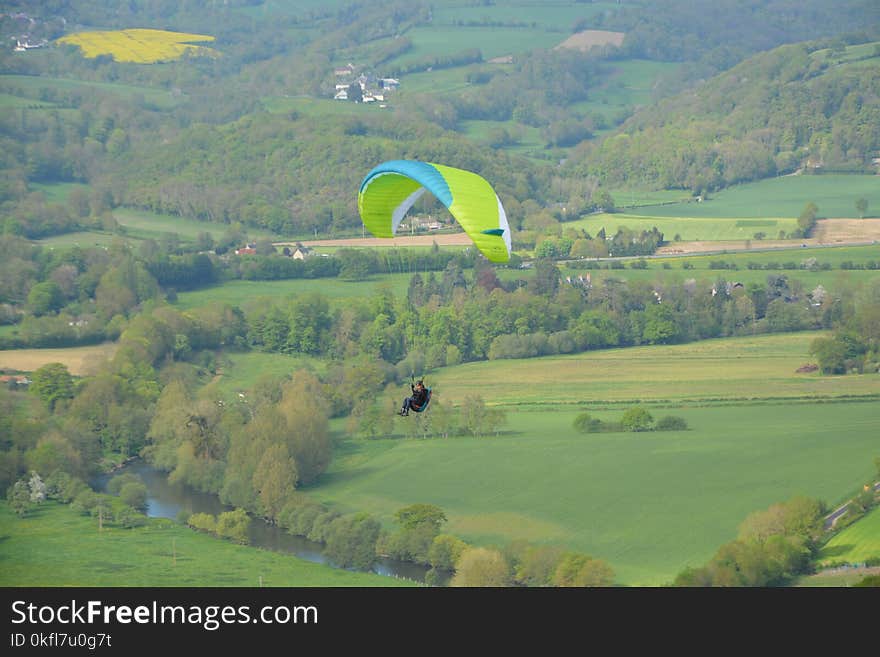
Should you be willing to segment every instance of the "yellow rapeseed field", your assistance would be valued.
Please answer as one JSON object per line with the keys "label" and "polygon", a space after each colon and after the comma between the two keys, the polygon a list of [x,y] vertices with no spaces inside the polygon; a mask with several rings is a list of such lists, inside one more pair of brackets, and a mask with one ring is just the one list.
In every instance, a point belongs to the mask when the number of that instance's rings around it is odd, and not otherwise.
{"label": "yellow rapeseed field", "polygon": [[182,33],[150,29],[126,29],[128,30],[79,32],[62,37],[57,42],[79,46],[86,58],[94,58],[103,55],[112,55],[117,62],[152,63],[170,61],[178,59],[186,52],[215,55],[217,51],[204,46],[193,45],[194,43],[213,41],[214,36]]}

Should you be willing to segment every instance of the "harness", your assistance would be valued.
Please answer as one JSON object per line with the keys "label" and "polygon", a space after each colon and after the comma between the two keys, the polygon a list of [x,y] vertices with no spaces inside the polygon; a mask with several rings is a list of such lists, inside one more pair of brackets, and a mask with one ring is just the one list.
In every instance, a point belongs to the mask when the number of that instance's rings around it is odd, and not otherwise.
{"label": "harness", "polygon": [[413,402],[409,408],[415,412],[423,412],[428,406],[431,399],[431,388],[427,387],[425,389],[425,399],[421,405],[417,405]]}

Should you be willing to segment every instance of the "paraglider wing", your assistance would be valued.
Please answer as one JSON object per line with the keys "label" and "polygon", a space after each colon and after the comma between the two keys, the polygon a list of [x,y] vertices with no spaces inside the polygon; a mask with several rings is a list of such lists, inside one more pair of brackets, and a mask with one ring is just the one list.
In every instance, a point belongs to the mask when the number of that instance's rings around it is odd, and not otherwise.
{"label": "paraglider wing", "polygon": [[393,237],[406,213],[425,191],[429,191],[446,206],[480,251],[492,262],[508,262],[511,251],[511,239],[509,225],[500,199],[486,180],[472,172],[443,165],[410,160],[393,160],[382,163],[369,172],[361,184],[358,199],[358,208],[365,227],[376,237]]}

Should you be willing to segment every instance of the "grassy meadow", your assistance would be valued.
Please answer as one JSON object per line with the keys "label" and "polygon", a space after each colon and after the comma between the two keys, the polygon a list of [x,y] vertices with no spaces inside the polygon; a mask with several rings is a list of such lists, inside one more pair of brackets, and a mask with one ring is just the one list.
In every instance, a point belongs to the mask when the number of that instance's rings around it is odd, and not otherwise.
{"label": "grassy meadow", "polygon": [[[848,286],[863,284],[877,277],[877,270],[865,268],[871,262],[880,263],[880,246],[780,248],[762,250],[757,245],[748,251],[731,252],[721,251],[705,255],[648,257],[645,269],[632,269],[633,258],[624,262],[625,267],[620,269],[574,269],[560,264],[560,270],[565,276],[589,273],[594,284],[608,278],[621,280],[644,281],[660,286],[694,279],[702,284],[710,285],[719,278],[744,284],[765,285],[769,275],[784,275],[792,282],[797,282],[808,292],[821,285],[831,293]],[[815,270],[800,268],[814,258],[818,265],[832,268]],[[842,270],[841,265],[847,261],[859,269]],[[729,269],[713,268],[713,263],[724,263]],[[760,265],[761,269],[749,269],[749,263]],[[528,277],[529,271],[514,273],[522,277]]]}
{"label": "grassy meadow", "polygon": [[489,404],[499,406],[572,407],[593,408],[597,406],[642,403],[659,405],[714,404],[755,401],[828,400],[867,396],[880,400],[880,374],[824,376],[814,373],[796,373],[797,368],[813,360],[808,352],[811,341],[823,333],[803,332],[707,340],[688,344],[644,346],[591,351],[579,354],[469,363],[440,369],[431,375],[432,385],[444,400],[459,404],[466,396],[483,395]]}
{"label": "grassy meadow", "polygon": [[247,303],[260,297],[269,297],[277,300],[294,295],[300,295],[310,293],[319,293],[329,300],[331,304],[342,305],[351,300],[367,298],[373,295],[379,290],[386,287],[390,288],[395,296],[405,294],[408,287],[411,274],[384,274],[364,281],[344,281],[337,278],[325,279],[295,279],[275,281],[245,281],[241,280],[229,281],[219,286],[197,290],[179,292],[175,307],[184,310],[216,303],[226,303],[244,307]]}
{"label": "grassy meadow", "polygon": [[[880,186],[877,175],[824,174],[820,175],[791,175],[738,185],[710,194],[708,199],[700,203],[687,202],[647,207],[630,213],[653,217],[692,218],[731,218],[740,219],[797,218],[810,201],[817,205],[819,218],[858,218],[855,202],[861,197],[869,201],[867,216],[880,216]],[[626,204],[626,198],[614,198],[617,203]]]}
{"label": "grassy meadow", "polygon": [[[642,216],[634,213],[639,212],[637,207],[626,213],[603,213],[587,216],[564,225],[584,230],[593,236],[604,228],[608,237],[612,236],[621,226],[637,232],[649,231],[655,226],[663,235],[665,240],[671,242],[677,234],[682,241],[720,241],[753,239],[756,233],[763,232],[769,238],[775,239],[781,230],[788,234],[798,227],[796,218],[774,218],[746,219],[730,217]],[[646,207],[641,212],[652,212],[656,207]],[[760,241],[756,240],[752,243],[758,245]]]}
{"label": "grassy meadow", "polygon": [[764,233],[765,239],[775,240],[780,232],[791,233],[797,226],[797,219],[809,201],[817,205],[819,218],[859,218],[855,204],[860,197],[868,201],[868,218],[880,214],[880,186],[876,175],[813,175],[785,176],[736,186],[716,192],[701,203],[682,196],[682,191],[668,190],[651,194],[634,190],[617,190],[612,195],[616,204],[627,211],[613,214],[604,213],[586,216],[565,225],[583,229],[594,235],[603,226],[609,235],[622,226],[639,231],[657,227],[669,242],[678,234],[682,241],[720,241],[751,240],[754,248],[760,247],[760,240],[753,239],[756,233]]}
{"label": "grassy meadow", "polygon": [[[502,546],[514,540],[563,546],[607,560],[615,570],[619,584],[655,587],[669,582],[685,567],[705,564],[720,545],[736,537],[738,524],[750,513],[800,494],[834,502],[854,491],[873,471],[877,429],[877,401],[860,403],[685,407],[662,411],[654,408],[655,417],[669,413],[686,419],[689,431],[629,433],[579,434],[571,427],[578,409],[509,410],[507,430],[500,436],[422,440],[410,439],[353,440],[344,445],[321,484],[309,493],[340,511],[367,510],[388,523],[397,509],[416,502],[436,504],[444,509],[449,520],[446,530],[474,544]],[[619,419],[621,410],[595,412],[602,419]]]}
{"label": "grassy meadow", "polygon": [[[253,352],[225,352],[217,367],[217,373],[212,382],[211,389],[217,392],[219,398],[230,398],[240,392],[252,389],[257,382],[265,378],[279,379],[300,369],[309,369],[319,374],[323,373],[326,363],[318,359],[306,356],[297,356],[275,353]],[[204,389],[201,394],[206,395]]]}
{"label": "grassy meadow", "polygon": [[433,13],[433,24],[438,25],[450,25],[486,22],[522,24],[522,29],[537,29],[562,33],[558,40],[563,40],[571,31],[575,23],[582,18],[592,18],[616,6],[614,2],[603,2],[584,4],[541,2],[525,0],[497,0],[491,4],[481,3],[455,3],[460,6],[447,6],[437,7]]}
{"label": "grassy meadow", "polygon": [[[627,116],[636,108],[653,103],[653,89],[662,77],[674,73],[681,64],[669,62],[654,62],[646,60],[625,60],[615,62],[608,76],[599,83],[595,90],[591,90],[589,99],[572,105],[572,110],[582,115],[602,115],[610,126],[602,130],[597,130],[595,135],[600,136],[611,132],[619,117]],[[622,206],[625,202],[624,198],[612,197]]]}
{"label": "grassy meadow", "polygon": [[42,89],[51,89],[60,93],[91,90],[118,95],[125,98],[142,97],[144,102],[161,109],[166,109],[176,106],[181,100],[174,97],[170,91],[153,87],[126,85],[125,84],[50,77],[11,74],[0,74],[0,85],[7,93],[32,107],[35,102],[42,108],[53,108],[56,104],[40,101]]}
{"label": "grassy meadow", "polygon": [[[113,211],[113,215],[117,222],[126,229],[126,236],[156,239],[165,233],[175,233],[183,240],[193,240],[201,233],[205,232],[210,233],[216,239],[220,237],[230,229],[229,224],[218,222],[206,222],[177,216],[160,214],[147,211],[124,208],[118,208]],[[252,240],[260,238],[275,238],[273,234],[267,231],[251,228],[247,228],[248,238]]]}
{"label": "grassy meadow", "polygon": [[749,263],[756,263],[763,267],[773,263],[782,264],[794,262],[799,267],[803,262],[815,259],[818,265],[827,264],[831,266],[831,270],[816,272],[805,270],[781,270],[786,274],[799,276],[806,273],[823,273],[827,275],[854,273],[862,270],[850,270],[846,271],[839,269],[843,263],[848,262],[865,267],[871,260],[880,264],[880,246],[824,246],[784,249],[762,249],[760,242],[752,241],[750,250],[733,253],[722,252],[706,255],[664,257],[659,261],[649,261],[649,267],[655,267],[667,263],[678,269],[686,262],[695,270],[710,269],[711,262],[722,261],[734,265],[740,270],[747,270]]}
{"label": "grassy meadow", "polygon": [[483,26],[467,27],[450,25],[414,27],[407,31],[406,36],[412,40],[412,49],[388,62],[384,66],[389,69],[399,66],[406,67],[434,57],[445,57],[470,49],[480,49],[483,61],[536,49],[549,49],[561,42],[568,34],[537,29],[526,29],[511,27],[497,27]]}
{"label": "grassy meadow", "polygon": [[49,249],[63,249],[75,247],[89,248],[95,246],[108,247],[115,241],[122,239],[133,244],[137,244],[142,241],[137,238],[129,236],[123,238],[119,235],[111,232],[99,231],[77,231],[73,232],[61,234],[35,240],[33,242]]}
{"label": "grassy meadow", "polygon": [[290,555],[239,545],[195,531],[166,519],[150,519],[145,526],[131,529],[120,528],[109,523],[99,533],[96,519],[79,514],[69,506],[50,501],[36,506],[23,518],[17,518],[3,500],[0,505],[0,587],[55,587],[78,586],[102,587],[137,586],[160,587],[328,587],[390,587],[415,585],[412,581],[359,572],[353,572],[303,560]]}
{"label": "grassy meadow", "polygon": [[[622,585],[659,586],[670,582],[684,567],[703,565],[723,543],[735,538],[738,526],[750,513],[800,494],[819,499],[831,506],[853,496],[875,473],[880,395],[880,375],[825,377],[794,372],[809,359],[806,350],[814,332],[704,341],[690,345],[642,347],[594,352],[575,356],[473,363],[438,370],[428,377],[439,401],[454,405],[477,393],[506,413],[507,423],[498,435],[425,440],[397,438],[370,440],[341,436],[335,459],[320,484],[307,492],[341,511],[367,510],[389,525],[396,509],[417,502],[438,504],[449,517],[447,530],[474,544],[500,546],[516,540],[569,547],[609,561]],[[571,424],[583,410],[604,421],[617,421],[626,409],[638,403],[658,418],[668,414],[686,419],[688,431],[579,434]],[[411,419],[395,418],[398,435]]]}

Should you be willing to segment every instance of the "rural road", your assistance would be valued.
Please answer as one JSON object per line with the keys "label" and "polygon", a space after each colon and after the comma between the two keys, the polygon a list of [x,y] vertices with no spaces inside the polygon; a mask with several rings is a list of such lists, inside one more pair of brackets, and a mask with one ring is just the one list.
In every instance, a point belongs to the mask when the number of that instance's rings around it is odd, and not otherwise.
{"label": "rural road", "polygon": [[[849,501],[840,506],[831,513],[825,517],[825,522],[824,526],[826,530],[833,528],[839,518],[843,516],[847,510],[849,505]],[[880,482],[876,482],[873,486],[875,492],[880,491]]]}

